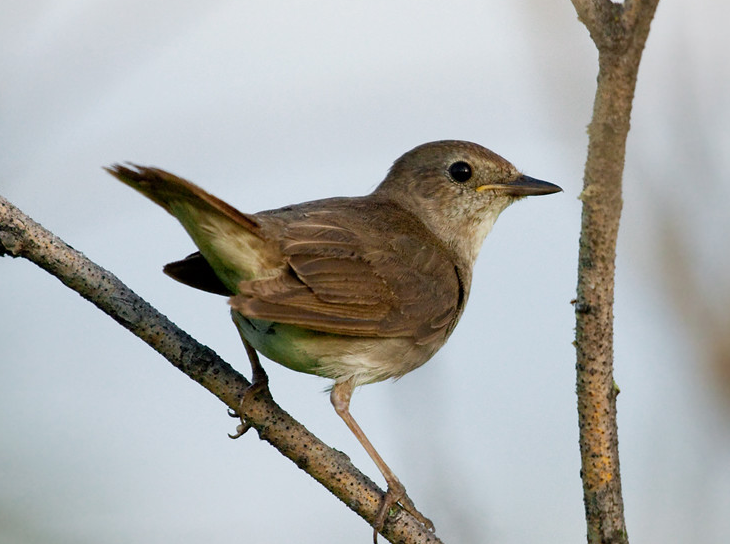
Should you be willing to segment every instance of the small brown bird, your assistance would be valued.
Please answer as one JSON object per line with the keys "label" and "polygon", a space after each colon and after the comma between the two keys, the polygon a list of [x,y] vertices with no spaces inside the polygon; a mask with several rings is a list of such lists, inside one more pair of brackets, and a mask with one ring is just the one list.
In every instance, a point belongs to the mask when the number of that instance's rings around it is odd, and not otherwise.
{"label": "small brown bird", "polygon": [[416,509],[399,480],[379,455],[348,410],[354,387],[402,376],[427,362],[446,342],[462,314],[469,295],[473,266],[483,241],[499,215],[510,204],[526,196],[560,192],[559,186],[524,176],[510,162],[477,144],[460,141],[439,141],[418,146],[398,159],[376,191],[364,197],[324,199],[252,214],[243,213],[191,183],[157,168],[114,165],[106,170],[165,209],[180,221],[200,251],[163,268],[175,280],[196,288],[230,297],[232,316],[246,346],[254,371],[254,384],[265,379],[254,350],[291,369],[334,379],[330,402],[373,459],[389,486],[374,525],[376,533],[382,528],[391,506],[398,502],[431,530],[432,523]]}

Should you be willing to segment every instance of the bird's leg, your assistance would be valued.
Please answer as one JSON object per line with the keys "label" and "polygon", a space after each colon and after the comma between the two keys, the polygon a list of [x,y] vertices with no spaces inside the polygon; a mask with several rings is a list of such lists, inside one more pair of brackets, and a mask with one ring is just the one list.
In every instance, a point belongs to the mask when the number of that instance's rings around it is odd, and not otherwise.
{"label": "bird's leg", "polygon": [[434,529],[433,523],[419,512],[411,499],[407,495],[404,487],[376,450],[349,411],[350,400],[354,389],[352,379],[346,381],[335,383],[331,391],[330,399],[335,410],[365,449],[384,477],[387,484],[387,490],[373,524],[374,530],[374,542],[377,542],[377,535],[382,529],[391,507],[398,503],[408,512],[430,530]]}
{"label": "bird's leg", "polygon": [[263,391],[270,395],[268,391],[268,377],[260,362],[258,355],[256,351],[245,338],[241,334],[241,338],[249,358],[252,370],[252,383],[242,395],[237,413],[229,410],[229,415],[241,418],[241,424],[237,426],[235,435],[228,434],[230,438],[236,439],[243,435],[252,426],[244,417],[246,407],[253,399],[255,395]]}
{"label": "bird's leg", "polygon": [[261,364],[257,352],[246,339],[241,336],[242,340],[250,362],[252,370],[252,385],[247,389],[246,394],[248,394],[251,389],[256,388],[253,392],[254,393],[262,390],[268,388],[268,376]]}

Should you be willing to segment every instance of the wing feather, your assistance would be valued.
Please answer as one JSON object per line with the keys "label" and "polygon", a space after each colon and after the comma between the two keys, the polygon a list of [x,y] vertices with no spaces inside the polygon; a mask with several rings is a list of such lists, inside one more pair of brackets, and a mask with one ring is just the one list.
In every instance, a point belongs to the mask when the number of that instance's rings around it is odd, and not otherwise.
{"label": "wing feather", "polygon": [[297,220],[289,221],[281,240],[281,251],[288,265],[281,274],[273,278],[241,282],[238,287],[239,294],[231,299],[232,308],[247,316],[282,323],[287,323],[323,332],[348,335],[384,337],[413,337],[417,343],[426,343],[448,335],[462,311],[463,290],[452,255],[425,228],[414,225],[412,218],[393,217],[406,212],[395,210],[369,210],[369,216],[357,215],[355,209],[345,218],[330,207],[325,211],[307,213]]}

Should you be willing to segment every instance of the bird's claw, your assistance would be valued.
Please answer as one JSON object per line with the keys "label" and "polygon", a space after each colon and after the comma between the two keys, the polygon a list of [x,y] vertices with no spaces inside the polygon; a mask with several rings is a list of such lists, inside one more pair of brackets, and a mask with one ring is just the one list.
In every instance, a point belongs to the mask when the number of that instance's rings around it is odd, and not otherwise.
{"label": "bird's claw", "polygon": [[386,520],[393,506],[400,504],[404,510],[410,514],[426,527],[429,532],[433,532],[435,528],[431,520],[426,517],[418,511],[413,502],[407,494],[404,487],[399,481],[388,483],[388,488],[383,498],[373,525],[374,530],[373,539],[374,544],[377,544],[377,535],[383,528]]}
{"label": "bird's claw", "polygon": [[240,418],[241,422],[236,428],[236,433],[227,435],[232,439],[237,439],[247,432],[252,426],[250,422],[246,420],[245,415],[246,408],[254,399],[257,394],[263,392],[270,396],[268,389],[268,378],[262,368],[259,375],[254,374],[254,381],[244,392],[241,398],[238,410],[235,411],[230,408],[228,410],[228,416],[236,418]]}
{"label": "bird's claw", "polygon": [[244,434],[251,428],[251,424],[245,421],[241,417],[241,423],[236,428],[236,433],[232,434],[228,433],[229,438],[236,439],[240,437]]}

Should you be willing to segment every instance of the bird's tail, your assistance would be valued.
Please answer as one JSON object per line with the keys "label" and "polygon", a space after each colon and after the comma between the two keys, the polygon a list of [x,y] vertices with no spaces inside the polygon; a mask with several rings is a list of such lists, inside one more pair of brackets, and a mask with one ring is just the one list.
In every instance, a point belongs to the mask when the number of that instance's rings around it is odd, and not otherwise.
{"label": "bird's tail", "polygon": [[[194,254],[187,258],[168,265],[165,270],[169,275],[187,285],[221,294],[231,294],[236,292],[236,287],[240,281],[255,278],[270,267],[267,256],[270,251],[261,251],[266,244],[261,226],[254,216],[243,213],[192,183],[163,170],[130,164],[129,167],[116,164],[104,169],[123,182],[152,200],[178,219],[199,249],[202,260]],[[217,284],[215,278],[221,280]]]}

